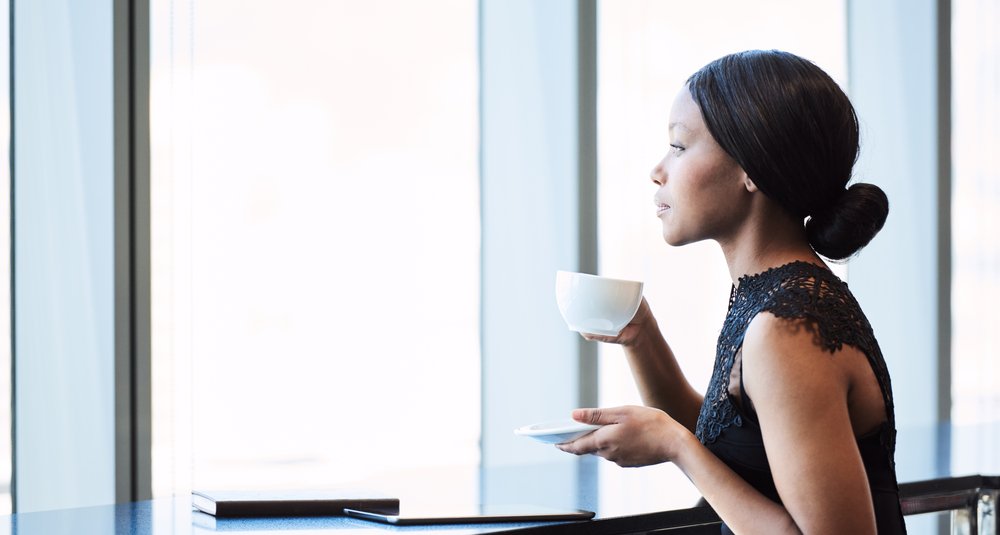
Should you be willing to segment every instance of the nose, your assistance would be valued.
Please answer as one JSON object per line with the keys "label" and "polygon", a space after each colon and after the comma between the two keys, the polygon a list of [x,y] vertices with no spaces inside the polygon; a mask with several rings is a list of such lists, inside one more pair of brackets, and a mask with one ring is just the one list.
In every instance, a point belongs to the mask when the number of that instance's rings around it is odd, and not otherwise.
{"label": "nose", "polygon": [[666,180],[666,175],[664,165],[664,161],[660,161],[652,170],[650,174],[651,181],[659,186],[663,186]]}

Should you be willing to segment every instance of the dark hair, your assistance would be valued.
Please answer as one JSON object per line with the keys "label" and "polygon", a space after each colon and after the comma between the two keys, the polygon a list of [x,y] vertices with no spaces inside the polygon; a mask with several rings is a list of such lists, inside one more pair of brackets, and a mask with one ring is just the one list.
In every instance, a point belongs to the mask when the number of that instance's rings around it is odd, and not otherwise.
{"label": "dark hair", "polygon": [[700,109],[710,133],[724,150],[741,166],[760,191],[794,216],[804,219],[809,243],[818,254],[833,260],[846,259],[868,244],[882,227],[888,214],[888,199],[880,188],[871,184],[857,183],[846,189],[859,152],[859,127],[855,110],[843,90],[821,69],[809,61],[788,52],[751,50],[725,56],[708,64],[688,79],[687,87]]}

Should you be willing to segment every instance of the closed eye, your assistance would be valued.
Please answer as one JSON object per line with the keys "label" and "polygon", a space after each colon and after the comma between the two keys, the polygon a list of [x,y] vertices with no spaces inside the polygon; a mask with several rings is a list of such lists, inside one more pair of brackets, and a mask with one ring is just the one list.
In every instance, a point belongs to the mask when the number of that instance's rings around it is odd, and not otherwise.
{"label": "closed eye", "polygon": [[677,144],[670,144],[671,150],[676,153],[684,152],[685,148],[685,147],[682,146]]}

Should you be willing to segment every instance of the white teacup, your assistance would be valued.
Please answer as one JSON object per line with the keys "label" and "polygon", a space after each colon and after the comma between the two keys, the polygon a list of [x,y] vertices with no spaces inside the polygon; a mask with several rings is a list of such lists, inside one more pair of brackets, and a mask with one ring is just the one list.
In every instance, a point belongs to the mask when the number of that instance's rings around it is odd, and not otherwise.
{"label": "white teacup", "polygon": [[642,282],[610,278],[577,272],[557,271],[556,278],[556,298],[559,309],[564,319],[571,330],[583,333],[611,336],[616,336],[629,323],[636,313],[641,302],[643,286]]}

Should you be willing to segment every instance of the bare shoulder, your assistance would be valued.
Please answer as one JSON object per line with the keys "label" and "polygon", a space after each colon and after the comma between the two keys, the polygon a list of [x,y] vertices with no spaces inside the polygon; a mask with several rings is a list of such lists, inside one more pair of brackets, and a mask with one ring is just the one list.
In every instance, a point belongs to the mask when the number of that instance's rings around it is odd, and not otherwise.
{"label": "bare shoulder", "polygon": [[743,373],[748,392],[757,401],[761,393],[776,392],[776,388],[780,390],[794,389],[798,386],[815,392],[817,388],[847,391],[848,379],[843,368],[829,352],[817,344],[814,336],[804,320],[780,318],[769,312],[761,312],[754,317],[747,328],[743,343]]}

